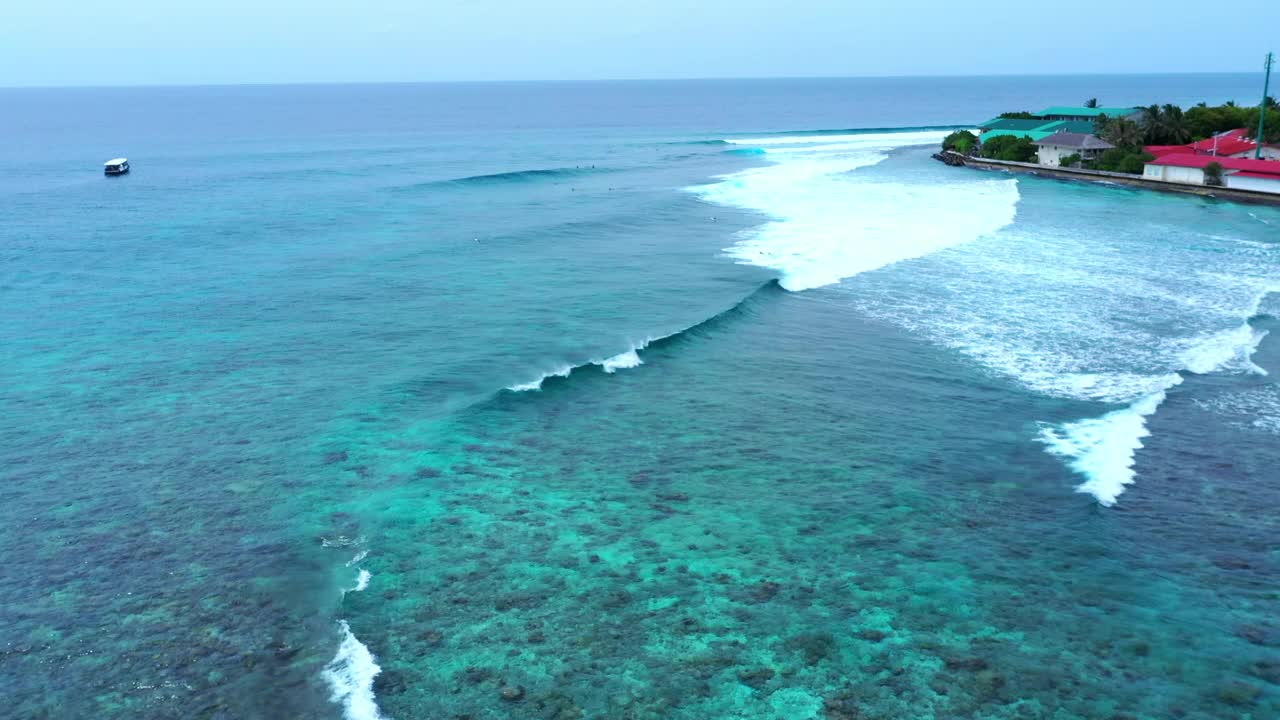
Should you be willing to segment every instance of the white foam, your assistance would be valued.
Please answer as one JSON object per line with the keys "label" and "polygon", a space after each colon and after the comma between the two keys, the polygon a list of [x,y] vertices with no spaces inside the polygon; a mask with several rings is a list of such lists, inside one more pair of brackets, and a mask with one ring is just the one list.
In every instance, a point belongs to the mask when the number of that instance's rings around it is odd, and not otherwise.
{"label": "white foam", "polygon": [[601,366],[604,372],[612,374],[620,369],[627,369],[637,367],[643,364],[643,362],[637,353],[637,349],[634,348],[619,354],[594,363]]}
{"label": "white foam", "polygon": [[356,585],[349,592],[362,592],[367,588],[371,579],[371,573],[364,569],[360,569],[357,576]]}
{"label": "white foam", "polygon": [[1039,440],[1047,444],[1050,453],[1069,459],[1069,467],[1088,478],[1075,490],[1093,495],[1101,505],[1110,507],[1128,485],[1134,482],[1135,453],[1143,446],[1142,440],[1151,434],[1146,426],[1146,420],[1166,398],[1166,392],[1162,390],[1140,399],[1128,407],[1108,413],[1104,416],[1064,424],[1057,427],[1047,426],[1042,427]]}
{"label": "white foam", "polygon": [[[1184,372],[1266,374],[1251,358],[1263,335],[1247,322],[1259,313],[1265,296],[1280,287],[1280,269],[1272,252],[1262,253],[1252,243],[1266,239],[1226,217],[1216,224],[1231,230],[1215,237],[1194,223],[1175,220],[1154,226],[1144,218],[1117,215],[1108,197],[1063,192],[1054,195],[1056,207],[1036,206],[1036,223],[1016,224],[972,243],[961,243],[905,265],[891,265],[840,284],[833,290],[873,317],[886,320],[977,360],[980,365],[1043,395],[1127,406],[1095,417],[1041,430],[1040,439],[1085,479],[1080,488],[1110,505],[1136,477],[1135,452],[1146,435],[1147,420]],[[944,234],[953,215],[945,202],[938,212],[922,211]]]}
{"label": "white foam", "polygon": [[940,142],[947,132],[919,132],[761,138],[730,142],[785,147],[766,147],[771,164],[726,176],[715,184],[690,188],[702,198],[713,203],[762,211],[773,220],[744,234],[725,252],[740,262],[778,270],[782,287],[795,291],[819,287],[900,261],[916,258],[989,234],[1013,221],[1018,195],[1015,179],[979,180],[964,175],[961,182],[906,182],[862,177],[853,171],[883,162],[893,149]]}
{"label": "white foam", "polygon": [[626,350],[618,354],[601,359],[594,359],[579,365],[566,365],[553,372],[545,374],[537,380],[527,383],[510,386],[506,389],[517,392],[535,390],[540,390],[544,380],[551,377],[569,377],[574,370],[589,365],[598,365],[605,373],[612,374],[622,369],[628,369],[640,366],[643,362],[638,353],[646,348],[652,342],[672,335],[668,335],[661,338],[650,338],[638,343],[634,343]]}
{"label": "white foam", "polygon": [[357,546],[365,542],[365,536],[359,536],[353,539],[345,536],[340,535],[334,538],[321,537],[321,546],[325,548],[342,548],[346,547]]}
{"label": "white foam", "polygon": [[348,720],[386,720],[377,707],[373,689],[374,678],[382,671],[372,654],[352,633],[347,622],[343,620],[339,622],[342,638],[337,653],[320,674],[331,688],[331,701],[343,705],[344,717]]}
{"label": "white foam", "polygon": [[1196,404],[1203,409],[1231,419],[1233,425],[1244,427],[1280,435],[1280,386],[1272,384],[1235,392],[1221,394],[1208,399],[1196,400]]}
{"label": "white foam", "polygon": [[542,384],[545,380],[554,377],[568,377],[571,373],[574,367],[570,365],[565,365],[553,371],[545,373],[536,379],[530,382],[513,385],[506,388],[511,391],[515,392],[536,391],[541,390]]}
{"label": "white foam", "polygon": [[349,567],[354,565],[360,562],[367,557],[369,552],[366,548],[356,553],[351,560],[347,561],[346,566]]}

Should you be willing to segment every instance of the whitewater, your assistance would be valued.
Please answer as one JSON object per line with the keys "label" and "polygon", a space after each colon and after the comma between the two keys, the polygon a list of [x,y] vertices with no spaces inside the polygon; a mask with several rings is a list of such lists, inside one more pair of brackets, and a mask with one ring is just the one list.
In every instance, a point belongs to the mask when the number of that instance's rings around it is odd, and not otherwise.
{"label": "whitewater", "polygon": [[[345,720],[389,720],[379,709],[373,688],[374,679],[382,672],[371,650],[354,635],[346,619],[338,620],[340,639],[338,648],[334,656],[321,672],[321,677],[329,686],[331,691],[330,700],[342,706]],[[341,597],[366,590],[373,575],[366,569],[358,568],[353,587],[340,589]],[[356,565],[368,556],[368,549],[362,549],[345,564],[346,568]]]}
{"label": "whitewater", "polygon": [[936,147],[946,131],[905,131],[728,138],[727,143],[761,150],[767,163],[689,190],[708,202],[760,211],[768,220],[744,233],[724,252],[738,262],[776,269],[781,285],[792,292],[825,288],[871,315],[892,322],[979,362],[981,366],[1044,395],[1120,407],[1070,423],[1043,423],[1034,439],[1085,479],[1076,488],[1108,507],[1135,481],[1137,453],[1149,435],[1148,421],[1188,373],[1265,373],[1250,357],[1265,335],[1250,324],[1266,298],[1280,287],[1277,246],[1114,214],[1115,195],[1088,195],[1127,191],[1039,184],[1036,192],[1060,192],[1058,203],[1080,213],[1073,217],[1024,218],[1018,213],[1024,179],[940,167],[908,172],[880,172],[886,160],[910,147]]}

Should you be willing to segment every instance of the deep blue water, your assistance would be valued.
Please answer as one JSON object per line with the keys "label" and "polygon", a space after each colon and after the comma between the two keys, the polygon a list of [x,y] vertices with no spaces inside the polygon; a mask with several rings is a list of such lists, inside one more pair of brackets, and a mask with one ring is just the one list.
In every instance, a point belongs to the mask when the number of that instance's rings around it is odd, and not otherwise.
{"label": "deep blue water", "polygon": [[[945,132],[1003,111],[1100,99],[1106,104],[1251,100],[1257,77],[1151,76],[0,90],[0,379],[0,691],[13,718],[186,718],[1268,718],[1280,716],[1280,341],[1280,210],[944,167],[928,158]],[[104,179],[99,164],[121,154],[134,163],[130,176]]]}

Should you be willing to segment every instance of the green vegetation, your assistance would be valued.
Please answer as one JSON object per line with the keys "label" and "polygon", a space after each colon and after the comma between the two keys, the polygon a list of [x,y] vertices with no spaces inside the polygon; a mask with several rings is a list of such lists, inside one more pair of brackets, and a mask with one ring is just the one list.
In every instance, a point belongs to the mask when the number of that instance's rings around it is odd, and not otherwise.
{"label": "green vegetation", "polygon": [[1037,151],[1029,137],[999,136],[982,143],[982,157],[1000,160],[1024,162],[1035,162]]}
{"label": "green vegetation", "polygon": [[970,131],[966,130],[961,130],[950,134],[943,140],[942,147],[943,151],[953,151],[962,154],[967,155],[971,154],[971,151],[978,146],[978,140],[976,135]]}
{"label": "green vegetation", "polygon": [[[1228,102],[1223,105],[1214,107],[1201,103],[1185,111],[1185,118],[1190,135],[1195,139],[1204,139],[1221,132],[1242,127],[1247,129],[1247,136],[1252,138],[1256,135],[1259,116],[1259,107],[1239,107],[1232,102]],[[1266,105],[1265,131],[1263,141],[1269,143],[1280,143],[1280,111],[1274,97],[1268,97]]]}
{"label": "green vegetation", "polygon": [[1153,160],[1154,156],[1140,149],[1116,147],[1101,154],[1098,158],[1086,166],[1092,169],[1113,172],[1132,174],[1143,174],[1145,163]]}
{"label": "green vegetation", "polygon": [[1223,186],[1223,166],[1217,162],[1210,162],[1204,169],[1205,184],[1211,186]]}
{"label": "green vegetation", "polygon": [[[1262,107],[1239,107],[1233,101],[1214,107],[1203,103],[1185,110],[1174,104],[1153,104],[1140,109],[1134,118],[1099,115],[1093,122],[1094,134],[1115,147],[1091,161],[1082,160],[1078,154],[1061,158],[1060,165],[1066,167],[1076,166],[1107,171],[1142,175],[1145,163],[1155,158],[1142,149],[1147,145],[1182,145],[1234,129],[1245,128],[1246,138],[1255,139],[1261,113],[1266,112],[1263,143],[1280,144],[1280,103],[1273,97],[1266,97]],[[982,142],[967,130],[950,134],[943,142],[943,149],[998,160],[1032,162],[1036,161],[1036,149],[1029,137],[997,136]],[[1029,112],[1016,111],[999,114],[1002,119],[1041,119]],[[1089,98],[1084,107],[1099,108],[1098,98]],[[1216,177],[1206,170],[1206,178],[1220,183],[1221,167]]]}
{"label": "green vegetation", "polygon": [[1142,127],[1135,122],[1126,118],[1112,118],[1105,115],[1099,115],[1093,125],[1095,134],[1099,137],[1117,147],[1131,148],[1141,146],[1143,139]]}
{"label": "green vegetation", "polygon": [[1075,153],[1061,157],[1059,160],[1059,166],[1068,168],[1078,166],[1082,159],[1080,153]]}
{"label": "green vegetation", "polygon": [[[1133,174],[1143,174],[1145,163],[1155,158],[1143,150],[1143,144],[1176,144],[1152,142],[1148,139],[1156,132],[1185,132],[1175,126],[1183,120],[1181,110],[1175,106],[1164,106],[1153,105],[1143,109],[1141,123],[1125,118],[1110,118],[1105,115],[1099,117],[1095,124],[1098,136],[1115,147],[1102,153],[1096,160],[1083,163],[1084,167],[1097,170]],[[1174,112],[1166,112],[1166,108],[1173,108]]]}
{"label": "green vegetation", "polygon": [[1188,122],[1181,108],[1168,103],[1163,106],[1153,104],[1142,109],[1140,125],[1142,131],[1144,144],[1153,145],[1178,145],[1190,142],[1192,137]]}

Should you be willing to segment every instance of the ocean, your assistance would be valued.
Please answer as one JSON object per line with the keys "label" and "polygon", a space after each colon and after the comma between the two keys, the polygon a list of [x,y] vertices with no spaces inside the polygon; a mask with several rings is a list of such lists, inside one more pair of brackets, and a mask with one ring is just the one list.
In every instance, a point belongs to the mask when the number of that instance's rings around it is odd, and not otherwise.
{"label": "ocean", "polygon": [[[1106,105],[1257,100],[1253,74],[0,90],[0,269],[0,691],[8,718],[650,719],[1280,718],[1280,298],[1280,209],[950,167],[929,158],[947,132],[1007,111],[1099,99]],[[102,161],[129,156],[129,176],[102,177]]]}

